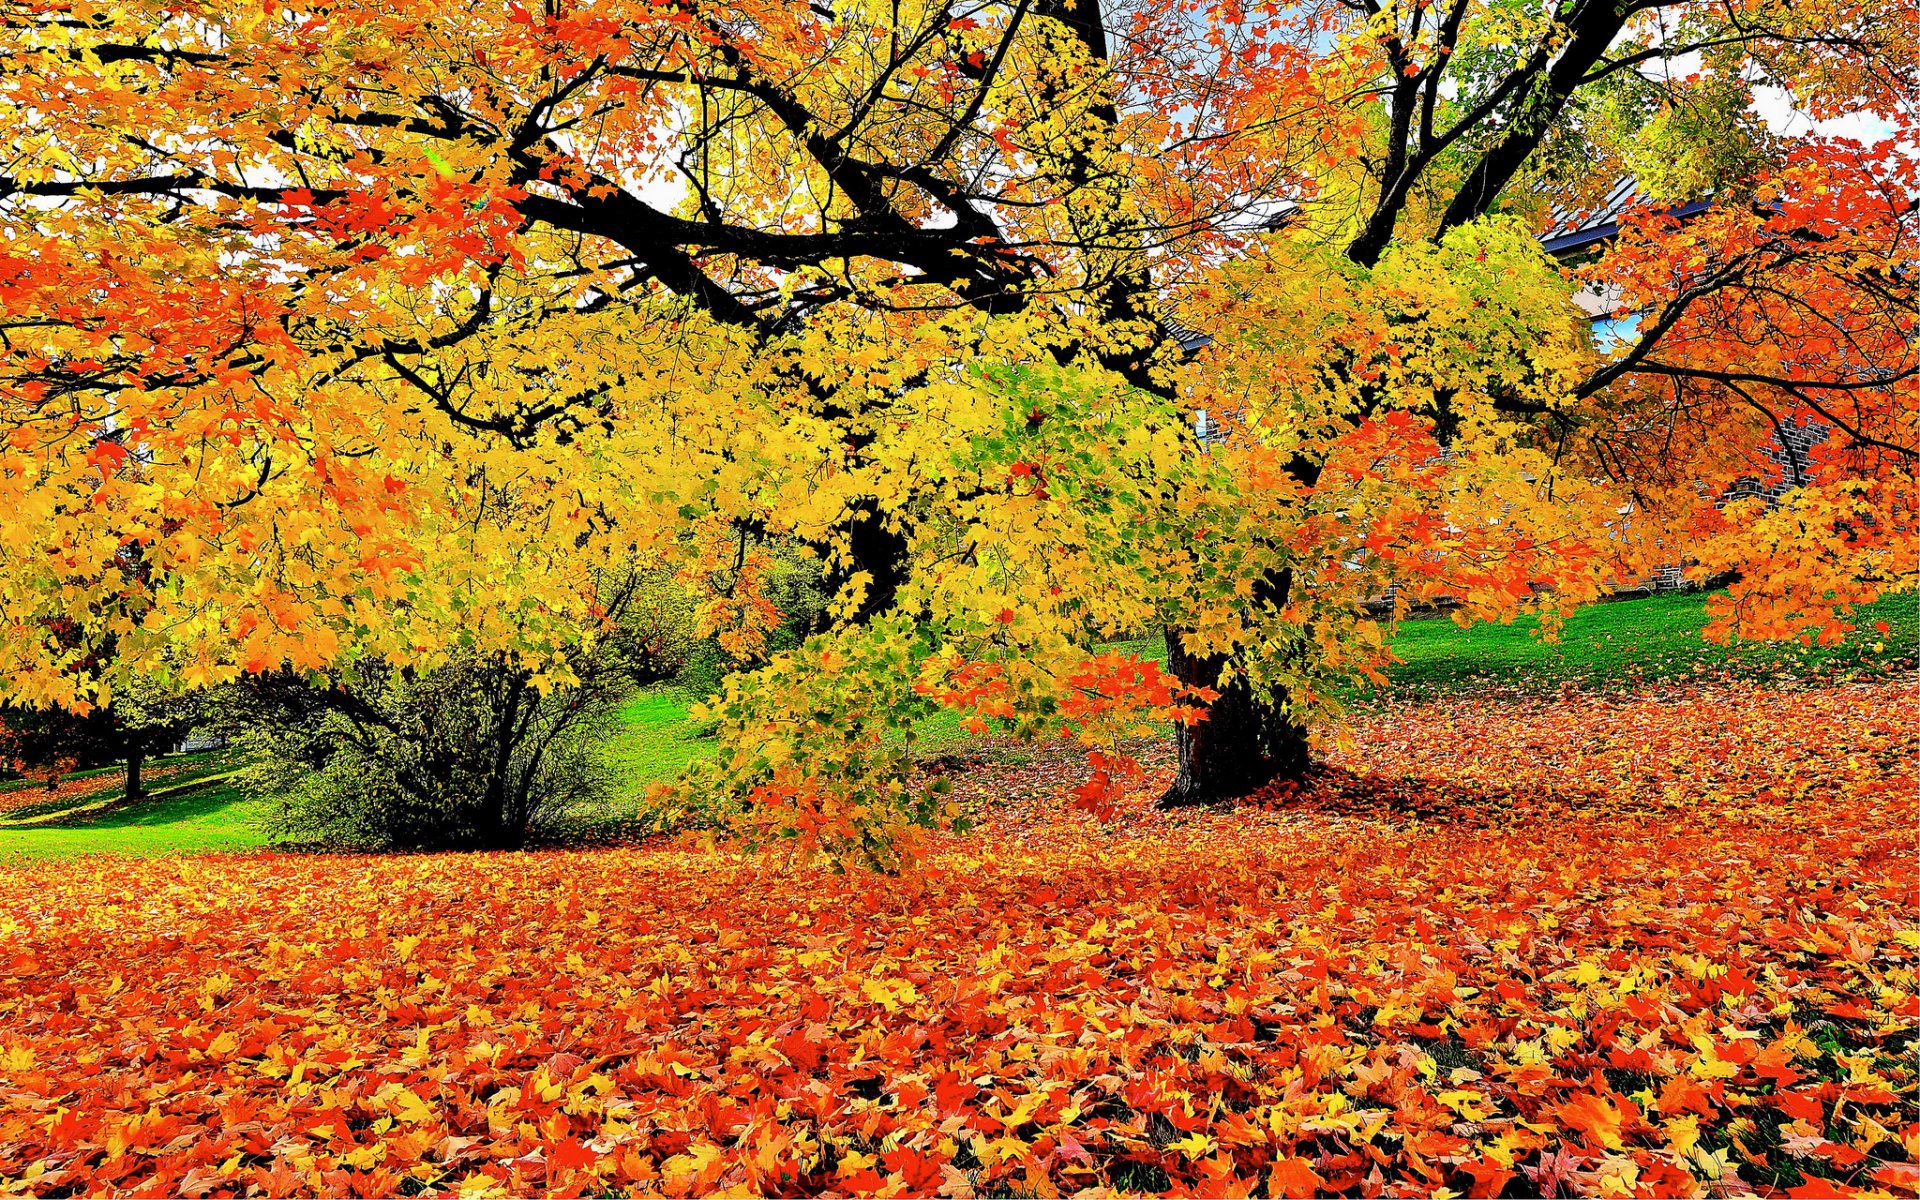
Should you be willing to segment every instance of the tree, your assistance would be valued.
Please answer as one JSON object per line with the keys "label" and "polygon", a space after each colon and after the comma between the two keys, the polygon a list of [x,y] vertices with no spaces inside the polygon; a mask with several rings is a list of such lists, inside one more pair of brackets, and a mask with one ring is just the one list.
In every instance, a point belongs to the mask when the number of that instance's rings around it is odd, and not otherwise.
{"label": "tree", "polygon": [[[1498,3],[1114,6],[1034,0],[899,5],[547,3],[537,11],[322,3],[273,10],[133,4],[86,13],[43,0],[10,10],[4,101],[25,136],[6,175],[0,290],[8,305],[2,498],[16,511],[1,579],[11,631],[58,614],[129,641],[128,668],[170,646],[193,678],[324,664],[352,652],[432,665],[461,637],[565,668],[567,642],[593,623],[582,581],[595,563],[632,555],[717,578],[710,611],[752,625],[750,546],[790,538],[823,556],[836,594],[824,647],[914,645],[874,669],[929,671],[933,695],[976,662],[1028,699],[1000,717],[1038,729],[1087,676],[1089,637],[1136,620],[1168,628],[1179,696],[1144,683],[1144,712],[1213,711],[1184,734],[1179,799],[1238,793],[1306,764],[1305,723],[1334,675],[1378,666],[1383,631],[1354,610],[1363,587],[1462,591],[1469,615],[1507,616],[1545,584],[1566,604],[1636,554],[1675,552],[1706,516],[1670,479],[1749,455],[1751,427],[1717,430],[1701,414],[1742,404],[1773,417],[1853,405],[1828,476],[1855,506],[1827,521],[1828,541],[1878,529],[1784,619],[1838,629],[1850,599],[1913,579],[1889,541],[1912,462],[1912,164],[1891,149],[1766,134],[1745,104],[1762,79],[1813,112],[1908,119],[1915,23],[1868,5],[1568,2],[1547,15]],[[1682,227],[1651,212],[1586,276],[1652,313],[1636,346],[1611,358],[1585,343],[1566,278],[1525,237],[1527,219],[1651,163],[1659,189],[1715,191],[1715,219]],[[85,702],[60,646],[27,637],[13,650],[23,699]],[[1831,312],[1823,355],[1746,371],[1734,353]],[[151,582],[99,568],[105,540],[137,546]],[[1661,425],[1698,433],[1697,452],[1641,461]],[[552,615],[534,624],[489,619],[525,603]],[[1164,314],[1212,339],[1193,355]],[[1195,436],[1193,409],[1212,415],[1219,441]],[[1049,438],[1092,436],[1107,459]],[[1071,489],[1091,514],[1057,512]]]}
{"label": "tree", "polygon": [[50,789],[66,771],[121,762],[124,766],[123,796],[131,800],[143,796],[142,770],[146,759],[162,753],[187,734],[200,718],[202,697],[170,695],[141,680],[122,689],[110,704],[81,713],[60,709],[7,709],[0,717],[0,759],[19,771],[45,771]]}
{"label": "tree", "polygon": [[115,693],[112,702],[100,711],[112,733],[117,756],[125,763],[124,795],[130,800],[144,795],[141,774],[145,759],[164,753],[188,734],[199,721],[204,711],[204,695],[190,693],[183,695],[158,686],[149,678],[135,677]]}
{"label": "tree", "polygon": [[117,759],[103,713],[97,711],[82,717],[61,709],[27,709],[10,707],[0,713],[0,761],[10,773],[28,777],[43,775],[49,792],[57,787],[61,776],[72,770],[104,765]]}
{"label": "tree", "polygon": [[318,682],[282,676],[252,677],[233,696],[236,717],[274,748],[263,783],[283,800],[273,828],[277,838],[379,849],[518,849],[532,836],[565,826],[578,807],[605,797],[594,734],[619,690],[610,674],[587,666],[579,683],[543,694],[530,685],[528,672],[503,655],[459,657],[426,673],[394,668],[376,660]]}

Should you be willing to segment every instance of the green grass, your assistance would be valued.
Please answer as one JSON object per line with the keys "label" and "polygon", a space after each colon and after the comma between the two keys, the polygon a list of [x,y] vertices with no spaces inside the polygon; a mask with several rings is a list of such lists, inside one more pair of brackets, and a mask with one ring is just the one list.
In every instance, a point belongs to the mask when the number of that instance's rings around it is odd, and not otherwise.
{"label": "green grass", "polygon": [[[1392,647],[1402,661],[1388,671],[1392,691],[1419,694],[1492,687],[1553,691],[1569,685],[1594,688],[1705,678],[1779,679],[1842,674],[1914,665],[1920,638],[1920,608],[1912,595],[1892,596],[1860,610],[1854,621],[1861,629],[1840,647],[1805,647],[1795,643],[1742,643],[1723,647],[1703,640],[1707,596],[1669,594],[1590,605],[1564,621],[1558,642],[1546,641],[1532,617],[1504,625],[1480,623],[1463,629],[1445,617],[1423,617],[1402,622]],[[661,690],[643,695],[624,708],[612,758],[634,795],[652,782],[668,780],[712,744],[698,737],[688,716],[691,702],[676,692]],[[960,748],[973,740],[955,713],[941,713],[917,729],[917,752],[932,755]],[[1157,637],[1114,643],[1107,647],[1165,663],[1164,640]],[[1889,624],[1885,635],[1873,631],[1876,620]]]}
{"label": "green grass", "polygon": [[252,821],[262,806],[232,786],[218,785],[107,812],[71,824],[0,830],[0,861],[23,858],[68,857],[84,854],[110,854],[140,856],[243,850],[263,845],[266,837]]}
{"label": "green grass", "polygon": [[608,760],[623,788],[637,795],[650,784],[671,779],[689,763],[707,753],[713,743],[699,737],[689,714],[693,702],[682,692],[669,688],[657,688],[641,693],[626,704],[617,715],[618,731],[607,748]]}
{"label": "green grass", "polygon": [[[1704,594],[1659,596],[1591,605],[1565,620],[1558,643],[1546,641],[1532,617],[1505,624],[1478,624],[1463,630],[1445,617],[1404,621],[1392,645],[1401,662],[1388,672],[1394,690],[1425,693],[1494,686],[1550,690],[1569,685],[1595,688],[1702,678],[1776,679],[1834,675],[1913,664],[1920,635],[1920,610],[1913,595],[1891,596],[1860,610],[1853,620],[1859,630],[1838,647],[1748,642],[1722,646],[1705,641],[1700,634],[1708,618]],[[1889,625],[1886,634],[1873,629],[1878,620]]]}
{"label": "green grass", "polygon": [[[687,764],[710,752],[714,742],[702,737],[690,714],[695,700],[676,688],[662,687],[645,691],[625,704],[616,716],[618,730],[607,747],[607,758],[624,795],[639,796],[650,784],[672,780]],[[943,711],[916,729],[916,752],[939,753],[974,741],[957,713]]]}
{"label": "green grass", "polygon": [[[237,752],[225,749],[166,756],[148,762],[142,791],[161,792],[232,771],[245,764]],[[65,780],[82,779],[113,775],[114,779],[100,790],[76,795],[52,795],[41,801],[17,805],[0,814],[0,826],[83,808],[119,802],[124,796],[124,764],[68,774]]]}

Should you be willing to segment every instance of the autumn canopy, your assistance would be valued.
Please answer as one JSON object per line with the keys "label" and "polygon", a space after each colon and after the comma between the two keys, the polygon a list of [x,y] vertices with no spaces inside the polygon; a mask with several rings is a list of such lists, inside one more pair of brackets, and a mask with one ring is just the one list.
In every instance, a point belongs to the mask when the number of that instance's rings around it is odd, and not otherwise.
{"label": "autumn canopy", "polygon": [[[753,662],[771,617],[760,585],[773,552],[815,555],[834,598],[813,640],[733,678],[713,706],[723,750],[686,786],[736,798],[746,830],[887,863],[900,825],[938,819],[938,801],[911,790],[889,732],[942,705],[1029,736],[1071,734],[1095,749],[1087,800],[1098,808],[1130,770],[1120,739],[1180,721],[1178,800],[1237,794],[1305,767],[1305,728],[1339,681],[1379,669],[1391,620],[1362,601],[1454,598],[1464,620],[1567,607],[1667,563],[1737,580],[1721,604],[1722,633],[1836,638],[1856,603],[1915,584],[1916,10],[1875,0],[1224,4],[739,0],[234,4],[17,0],[3,10],[0,211],[0,701],[88,707],[137,674],[184,686],[375,659],[428,666],[473,649],[507,655],[539,687],[566,682],[566,647],[599,635],[611,579],[640,566],[697,581],[703,627]],[[1587,258],[1555,260],[1538,239],[1552,216],[1589,208],[1627,176],[1641,197]],[[1171,673],[1094,647],[1139,631],[1166,631]],[[1768,439],[1814,421],[1830,433],[1785,480]],[[1738,479],[1785,484],[1783,503],[1720,503]],[[1622,338],[1595,339],[1592,314],[1624,318]]]}
{"label": "autumn canopy", "polygon": [[[1914,904],[1920,503],[1920,0],[0,0],[0,1015],[0,1196],[521,1195],[1735,1197],[1920,1196],[1920,916]],[[1658,583],[1707,593],[1600,604]]]}

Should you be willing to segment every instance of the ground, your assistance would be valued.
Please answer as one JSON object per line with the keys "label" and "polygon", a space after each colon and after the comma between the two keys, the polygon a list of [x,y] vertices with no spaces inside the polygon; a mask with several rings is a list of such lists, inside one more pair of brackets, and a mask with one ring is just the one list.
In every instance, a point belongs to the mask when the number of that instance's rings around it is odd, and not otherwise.
{"label": "ground", "polygon": [[[90,832],[113,849],[157,853],[127,830],[178,828],[172,849],[216,849],[243,802],[220,790],[111,811],[85,825],[5,834],[68,839],[0,872],[0,1188],[34,1194],[834,1194],[1061,1195],[1153,1191],[1211,1195],[1912,1195],[1920,1178],[1914,1030],[1920,1019],[1920,915],[1915,906],[1915,676],[1887,661],[1845,660],[1748,679],[1688,669],[1610,689],[1575,688],[1607,633],[1667,625],[1662,609],[1619,606],[1550,664],[1465,693],[1469,657],[1428,654],[1428,685],[1355,700],[1352,736],[1314,782],[1232,808],[1153,814],[1144,804],[1104,826],[1062,802],[1080,767],[1069,753],[959,742],[939,760],[980,822],[972,834],[934,838],[919,868],[895,879],[821,872],[671,841],[612,850],[392,857],[244,853],[60,858]],[[647,698],[629,726],[634,771],[700,747],[669,699]]]}
{"label": "ground", "polygon": [[104,853],[146,855],[247,849],[261,845],[264,833],[251,822],[263,806],[243,793],[228,777],[245,762],[238,753],[212,752],[159,758],[143,775],[150,798],[129,804],[124,800],[124,774],[117,766],[67,776],[51,793],[38,779],[0,783],[0,861]]}

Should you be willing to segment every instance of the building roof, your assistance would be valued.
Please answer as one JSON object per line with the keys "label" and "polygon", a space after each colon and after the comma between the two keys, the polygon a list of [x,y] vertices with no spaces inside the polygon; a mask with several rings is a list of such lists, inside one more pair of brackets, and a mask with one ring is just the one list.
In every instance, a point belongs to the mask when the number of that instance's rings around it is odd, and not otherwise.
{"label": "building roof", "polygon": [[[1539,235],[1543,249],[1550,255],[1562,256],[1617,236],[1621,218],[1644,201],[1633,176],[1626,176],[1617,181],[1598,204],[1589,208],[1562,206],[1552,210],[1547,229]],[[1184,324],[1167,312],[1160,316],[1161,329],[1187,353],[1195,352],[1212,342],[1211,335]],[[1705,211],[1711,206],[1711,198],[1701,198],[1661,210],[1680,219],[1689,218]],[[1609,302],[1593,313],[1598,315],[1612,306]]]}
{"label": "building roof", "polygon": [[[1547,229],[1540,235],[1543,248],[1550,254],[1563,255],[1589,245],[1607,240],[1618,233],[1620,219],[1631,209],[1644,202],[1633,177],[1629,176],[1618,181],[1598,204],[1590,208],[1560,207],[1552,212]],[[1665,209],[1670,215],[1684,219],[1705,211],[1711,204],[1710,199],[1698,199]]]}

